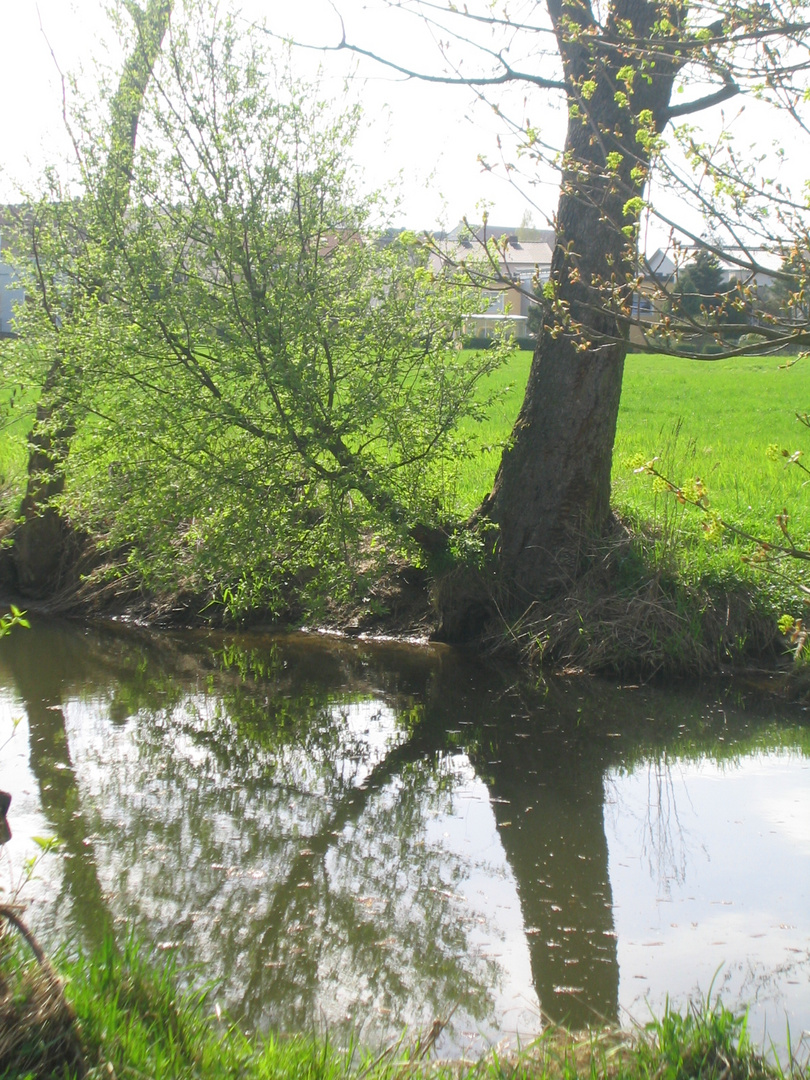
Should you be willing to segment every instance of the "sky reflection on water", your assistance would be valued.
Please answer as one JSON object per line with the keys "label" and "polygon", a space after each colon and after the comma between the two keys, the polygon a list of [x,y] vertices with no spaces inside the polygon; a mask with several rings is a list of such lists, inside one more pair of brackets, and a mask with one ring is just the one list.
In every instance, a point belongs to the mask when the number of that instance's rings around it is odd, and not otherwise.
{"label": "sky reflection on water", "polygon": [[73,936],[90,944],[130,923],[146,940],[196,965],[193,979],[220,979],[219,1001],[249,1026],[356,1031],[370,1044],[457,1009],[439,1047],[443,1053],[466,1053],[512,1032],[528,1037],[549,1017],[577,1025],[632,1017],[641,1023],[666,1000],[721,989],[726,1003],[753,1002],[752,1028],[782,1044],[787,1015],[794,1043],[810,1020],[810,734],[801,712],[775,720],[758,705],[716,687],[704,694],[619,690],[592,680],[553,681],[548,687],[523,686],[514,673],[447,650],[244,635],[160,634],[45,624],[0,644],[0,784],[14,796],[1,885],[12,892],[38,836],[60,835],[60,855],[45,858],[23,890],[33,927],[51,944]]}

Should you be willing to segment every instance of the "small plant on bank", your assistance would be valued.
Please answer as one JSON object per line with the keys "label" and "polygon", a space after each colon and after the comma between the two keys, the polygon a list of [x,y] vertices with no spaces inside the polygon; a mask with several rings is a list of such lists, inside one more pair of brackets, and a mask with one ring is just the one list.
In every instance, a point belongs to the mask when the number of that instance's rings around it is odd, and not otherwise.
{"label": "small plant on bank", "polygon": [[7,636],[14,627],[30,628],[30,623],[25,617],[26,613],[12,604],[9,611],[0,616],[0,638]]}
{"label": "small plant on bank", "polygon": [[660,1080],[765,1080],[772,1072],[752,1045],[748,1034],[746,1014],[734,1014],[717,1001],[712,1005],[707,1001],[702,1007],[692,1006],[681,1014],[667,1006],[662,1017],[651,1021],[646,1028],[649,1042],[640,1044],[639,1058],[650,1066],[650,1073]]}
{"label": "small plant on bank", "polygon": [[[474,1063],[430,1060],[436,1037],[447,1021],[436,1021],[427,1035],[410,1040],[403,1036],[372,1058],[352,1048],[338,1053],[325,1041],[296,1037],[246,1035],[235,1025],[224,1022],[209,987],[197,992],[179,989],[184,978],[171,957],[156,960],[130,935],[120,949],[110,940],[92,956],[60,957],[59,967],[65,985],[60,1027],[46,1009],[26,1019],[25,1039],[14,1038],[15,1024],[13,1015],[2,1047],[13,1052],[0,1060],[0,1075],[12,1077],[159,1077],[163,1080],[191,1077],[290,1080],[558,1080],[787,1080],[810,1080],[810,1069],[792,1058],[785,1066],[770,1063],[751,1046],[744,1015],[732,1013],[717,1002],[678,1013],[667,1006],[663,1015],[635,1033],[610,1026],[577,1034],[551,1025],[538,1040],[518,1051],[494,1050]],[[0,951],[0,984],[4,986],[20,962],[20,953]],[[48,981],[57,984],[44,968],[29,977],[32,1001]]]}

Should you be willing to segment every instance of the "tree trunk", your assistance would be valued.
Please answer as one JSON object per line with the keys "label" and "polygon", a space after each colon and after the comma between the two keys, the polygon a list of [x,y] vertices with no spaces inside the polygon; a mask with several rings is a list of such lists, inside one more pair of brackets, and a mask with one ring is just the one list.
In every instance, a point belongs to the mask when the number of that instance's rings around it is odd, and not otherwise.
{"label": "tree trunk", "polygon": [[71,425],[55,435],[50,431],[57,412],[52,396],[54,383],[60,375],[61,361],[58,357],[49,371],[37,409],[34,427],[29,438],[28,476],[26,490],[20,511],[21,520],[14,532],[13,556],[18,586],[25,595],[39,597],[52,592],[63,584],[64,561],[70,529],[52,502],[64,489],[64,473],[59,464],[64,461],[73,431]]}
{"label": "tree trunk", "polygon": [[[548,2],[556,31],[568,89],[569,117],[556,228],[556,240],[542,328],[532,362],[525,398],[490,493],[476,517],[498,525],[496,573],[500,614],[519,615],[537,598],[548,598],[571,582],[580,570],[588,542],[603,533],[610,519],[610,474],[627,343],[629,313],[637,270],[637,226],[649,163],[651,141],[665,126],[678,61],[670,53],[669,38],[662,39],[655,63],[644,68],[633,57],[633,50],[655,51],[654,28],[667,12],[646,0],[614,0],[606,25],[598,27],[587,2]],[[450,587],[445,604],[439,599],[442,638],[470,637],[486,605],[479,591]],[[628,83],[627,65],[636,66],[635,77]]]}
{"label": "tree trunk", "polygon": [[[72,530],[51,501],[64,490],[64,467],[74,430],[72,420],[65,417],[62,389],[63,358],[57,351],[46,378],[29,442],[28,478],[26,492],[21,508],[21,520],[14,532],[13,560],[19,589],[29,596],[44,596],[63,585],[68,540]],[[94,198],[96,215],[109,229],[109,235],[121,235],[123,218],[128,205],[137,132],[147,87],[169,23],[173,0],[149,0],[143,10],[132,0],[124,0],[124,5],[135,25],[137,33],[135,44],[125,63],[111,107],[110,122],[110,148],[103,177]],[[43,292],[48,289],[42,278]]]}

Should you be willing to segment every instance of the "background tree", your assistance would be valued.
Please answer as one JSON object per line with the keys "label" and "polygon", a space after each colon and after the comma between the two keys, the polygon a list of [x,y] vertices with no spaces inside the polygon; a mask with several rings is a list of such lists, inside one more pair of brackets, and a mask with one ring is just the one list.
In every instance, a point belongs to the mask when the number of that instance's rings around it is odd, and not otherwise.
{"label": "background tree", "polygon": [[[29,441],[28,482],[14,536],[13,556],[20,587],[25,593],[42,594],[54,589],[61,576],[69,530],[53,501],[64,489],[64,463],[75,428],[64,393],[66,364],[59,342],[65,311],[59,317],[48,311],[49,293],[48,268],[41,262],[40,220],[36,214],[24,226],[33,233],[23,241],[23,250],[33,252],[35,270],[31,294],[39,299],[50,325],[51,352],[36,351],[32,357],[39,400]],[[85,158],[81,166],[97,176],[92,206],[84,200],[84,228],[100,230],[121,235],[128,199],[139,121],[146,89],[169,23],[173,0],[147,0],[143,9],[133,0],[123,0],[121,5],[131,21],[127,55],[116,90],[109,103],[106,129],[94,151],[95,163]],[[63,192],[51,189],[49,197],[60,199]]]}
{"label": "background tree", "polygon": [[777,325],[787,323],[800,328],[807,323],[810,316],[807,299],[808,261],[808,252],[794,249],[783,254],[779,276],[766,288],[762,290],[762,307],[764,320]]}
{"label": "background tree", "polygon": [[678,276],[673,295],[678,312],[690,317],[708,320],[716,319],[723,303],[722,296],[726,291],[724,287],[723,272],[718,259],[713,253],[705,250],[699,250]]}

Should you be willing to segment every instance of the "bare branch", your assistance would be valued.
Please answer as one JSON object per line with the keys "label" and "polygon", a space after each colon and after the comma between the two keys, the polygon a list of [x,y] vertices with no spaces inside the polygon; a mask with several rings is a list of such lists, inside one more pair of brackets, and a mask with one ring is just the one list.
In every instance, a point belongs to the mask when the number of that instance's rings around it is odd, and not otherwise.
{"label": "bare branch", "polygon": [[667,119],[672,120],[683,116],[692,115],[720,104],[740,94],[742,89],[728,75],[725,85],[713,93],[690,102],[686,102],[671,106],[667,111]]}

